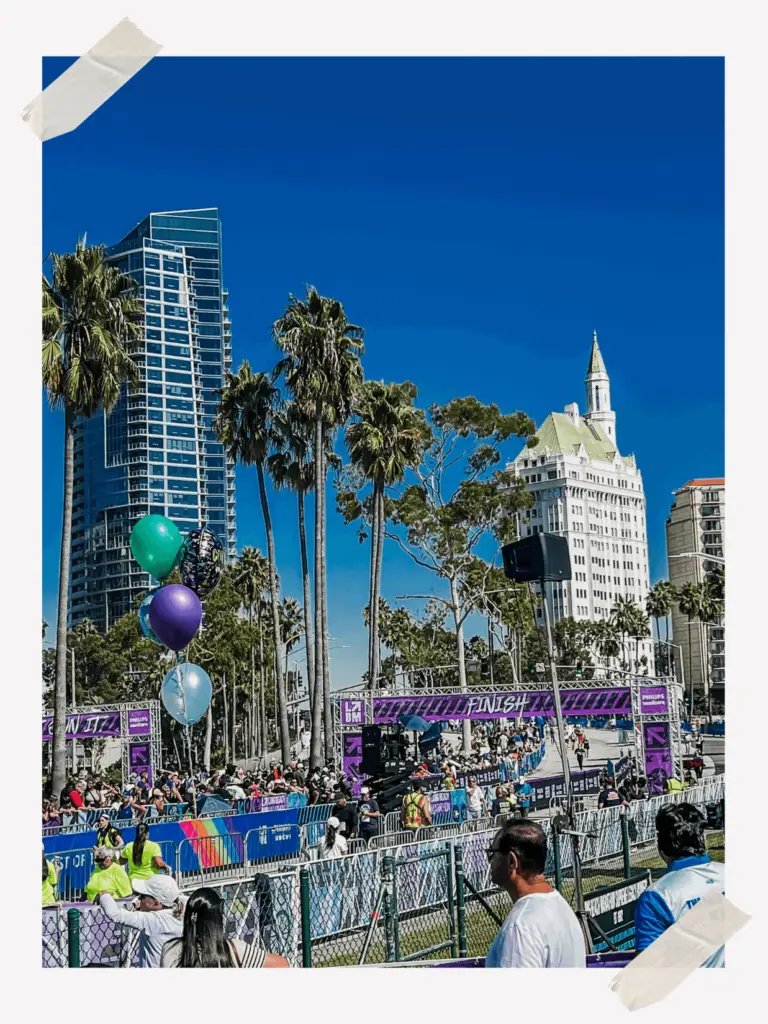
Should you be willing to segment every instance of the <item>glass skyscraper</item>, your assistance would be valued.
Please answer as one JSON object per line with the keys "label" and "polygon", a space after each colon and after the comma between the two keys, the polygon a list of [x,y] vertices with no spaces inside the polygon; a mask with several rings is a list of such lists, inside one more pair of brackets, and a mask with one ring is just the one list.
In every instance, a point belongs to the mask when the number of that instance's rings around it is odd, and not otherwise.
{"label": "glass skyscraper", "polygon": [[235,554],[235,515],[234,470],[213,430],[218,390],[231,363],[231,327],[227,304],[228,294],[222,283],[222,234],[218,209],[152,212],[117,244],[107,249],[108,259],[137,281],[145,312],[145,329],[135,359],[140,369],[141,382],[136,392],[125,389],[112,412],[78,422],[76,437],[70,613],[71,627],[88,618],[102,631],[134,608],[137,596],[154,583],[131,558],[129,543],[131,528],[142,515],[157,513],[173,519],[183,533],[205,524],[217,533],[229,557]]}

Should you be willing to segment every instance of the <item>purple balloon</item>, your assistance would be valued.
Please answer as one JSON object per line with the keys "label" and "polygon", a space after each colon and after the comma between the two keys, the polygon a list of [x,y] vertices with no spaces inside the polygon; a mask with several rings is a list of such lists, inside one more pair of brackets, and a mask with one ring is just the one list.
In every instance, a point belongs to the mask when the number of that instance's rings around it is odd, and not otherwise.
{"label": "purple balloon", "polygon": [[188,587],[178,584],[170,584],[160,588],[155,592],[150,606],[149,619],[151,627],[161,643],[174,651],[179,651],[186,647],[196,634],[200,625],[202,616],[202,607],[198,596]]}

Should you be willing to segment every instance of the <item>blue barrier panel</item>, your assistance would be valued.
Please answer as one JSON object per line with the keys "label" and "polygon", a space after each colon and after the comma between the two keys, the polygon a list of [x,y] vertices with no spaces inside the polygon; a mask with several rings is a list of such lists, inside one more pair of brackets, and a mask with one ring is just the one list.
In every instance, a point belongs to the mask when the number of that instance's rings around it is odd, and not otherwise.
{"label": "blue barrier panel", "polygon": [[298,825],[276,825],[268,827],[260,827],[250,832],[247,837],[246,857],[249,862],[278,857],[285,857],[299,854],[301,847],[301,831]]}
{"label": "blue barrier panel", "polygon": [[300,807],[298,811],[297,823],[300,825],[306,825],[319,822],[324,823],[331,814],[333,804],[316,804]]}

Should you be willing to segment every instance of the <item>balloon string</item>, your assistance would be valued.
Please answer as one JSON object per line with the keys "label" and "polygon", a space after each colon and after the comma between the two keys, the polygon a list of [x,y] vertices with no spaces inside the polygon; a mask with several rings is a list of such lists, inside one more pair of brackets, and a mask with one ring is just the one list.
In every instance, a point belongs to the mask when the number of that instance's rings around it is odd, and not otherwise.
{"label": "balloon string", "polygon": [[190,774],[190,784],[192,788],[194,817],[197,818],[197,799],[192,754],[191,740],[187,709],[185,690],[182,684],[179,652],[176,652],[176,663],[177,678],[182,698],[185,726],[185,734],[187,745]]}

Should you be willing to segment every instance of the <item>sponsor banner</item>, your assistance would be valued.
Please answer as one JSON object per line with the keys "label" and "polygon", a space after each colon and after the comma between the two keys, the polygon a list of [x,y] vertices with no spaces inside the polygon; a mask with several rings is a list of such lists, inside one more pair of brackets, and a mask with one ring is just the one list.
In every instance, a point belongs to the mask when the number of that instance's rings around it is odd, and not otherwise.
{"label": "sponsor banner", "polygon": [[129,768],[131,774],[136,774],[140,778],[145,775],[148,783],[152,786],[151,746],[149,742],[131,742],[128,746]]}
{"label": "sponsor banner", "polygon": [[667,688],[663,686],[654,686],[650,687],[641,687],[639,693],[640,715],[659,715],[668,713],[668,695]]}
{"label": "sponsor banner", "polygon": [[645,769],[649,795],[665,793],[666,781],[674,775],[673,755],[669,722],[643,722],[642,728]]}
{"label": "sponsor banner", "polygon": [[[437,695],[373,698],[373,718],[375,724],[397,724],[400,714],[416,715],[430,721],[483,720],[524,717],[554,716],[553,696],[550,690],[537,691],[512,691],[476,694],[472,693],[461,693]],[[615,716],[631,713],[631,697],[629,687],[597,688],[586,688],[561,690],[561,702],[564,715]]]}
{"label": "sponsor banner", "polygon": [[[352,782],[353,796],[359,797],[361,784],[365,777],[362,772],[361,764],[362,760],[362,733],[347,733],[342,736],[343,745],[342,756],[342,770]],[[362,703],[362,702],[349,702],[345,703]]]}
{"label": "sponsor banner", "polygon": [[365,717],[365,700],[360,700],[342,699],[340,702],[340,714],[342,727],[362,726],[366,724]]}
{"label": "sponsor banner", "polygon": [[151,721],[149,708],[141,708],[127,711],[127,730],[129,736],[142,736],[151,734]]}
{"label": "sponsor banner", "polygon": [[[121,736],[120,721],[120,713],[93,712],[81,714],[68,715],[66,725],[66,739],[86,739],[116,737]],[[43,717],[42,722],[42,741],[50,741],[53,737],[53,717]]]}
{"label": "sponsor banner", "polygon": [[637,902],[644,891],[649,887],[651,881],[650,870],[612,885],[593,890],[584,894],[584,908],[589,917],[598,927],[593,930],[593,949],[595,953],[608,952],[609,943],[600,935],[601,930],[615,950],[632,950],[635,946],[635,934],[634,915]]}

